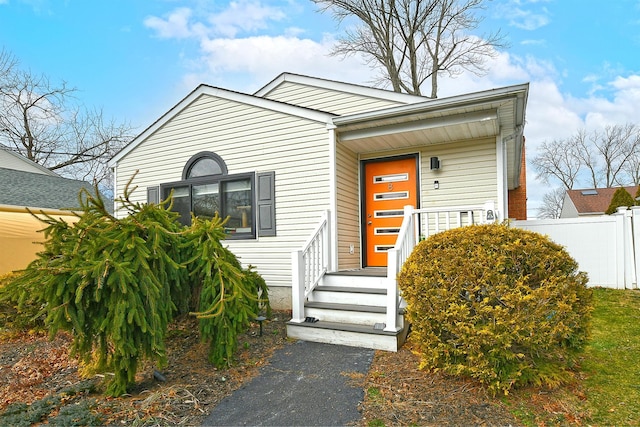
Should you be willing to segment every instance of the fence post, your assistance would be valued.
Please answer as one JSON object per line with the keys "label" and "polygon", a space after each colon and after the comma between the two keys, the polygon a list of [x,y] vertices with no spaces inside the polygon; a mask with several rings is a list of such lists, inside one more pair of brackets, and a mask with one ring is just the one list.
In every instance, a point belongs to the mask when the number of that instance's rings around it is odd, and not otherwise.
{"label": "fence post", "polygon": [[626,260],[625,251],[626,247],[625,228],[624,220],[627,207],[618,207],[616,212],[612,215],[616,218],[616,256],[615,260],[616,264],[616,289],[625,289],[625,283],[626,279],[625,268]]}
{"label": "fence post", "polygon": [[638,276],[640,273],[640,206],[635,206],[631,208],[631,234],[633,250],[633,264],[635,276],[636,280],[634,284],[634,288],[636,289],[640,287]]}
{"label": "fence post", "polygon": [[292,251],[292,322],[302,323],[304,320],[304,295],[305,291],[304,278],[304,269],[302,268],[303,262],[303,250]]}

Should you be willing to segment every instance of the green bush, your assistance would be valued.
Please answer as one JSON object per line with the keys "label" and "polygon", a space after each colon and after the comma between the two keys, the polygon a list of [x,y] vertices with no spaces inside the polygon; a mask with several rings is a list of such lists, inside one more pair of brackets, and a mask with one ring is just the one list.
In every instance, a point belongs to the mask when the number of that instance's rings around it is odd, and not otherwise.
{"label": "green bush", "polygon": [[189,229],[177,223],[177,214],[169,210],[168,202],[150,205],[130,202],[128,188],[120,202],[129,215],[118,219],[108,213],[99,194],[81,193],[82,213],[74,225],[45,215],[41,218],[46,225],[44,249],[20,276],[7,285],[9,300],[19,304],[25,300],[30,306],[43,308],[51,337],[60,329],[72,332],[71,354],[79,357],[87,373],[110,372],[106,393],[113,396],[124,394],[135,379],[140,361],[146,358],[161,367],[166,363],[165,338],[168,324],[176,315],[192,310],[200,319],[204,339],[212,342],[210,360],[218,366],[228,364],[236,347],[236,337],[263,308],[269,311],[266,286],[261,277],[249,270],[243,270],[236,257],[219,242],[225,237],[224,222],[218,218],[195,220]]}
{"label": "green bush", "polygon": [[512,387],[531,383],[553,386],[565,381],[587,339],[592,302],[592,292],[586,287],[587,275],[577,271],[577,264],[561,246],[538,234],[502,225],[493,224],[458,228],[434,235],[417,245],[398,277],[399,286],[407,303],[407,315],[412,327],[413,338],[421,355],[421,369],[440,370],[450,374],[474,377],[486,384],[491,391],[507,393]]}
{"label": "green bush", "polygon": [[13,284],[21,273],[17,272],[12,272],[0,276],[0,327],[7,330],[44,329],[44,303],[41,290],[37,288],[32,289],[32,286],[20,287]]}
{"label": "green bush", "polygon": [[625,188],[621,187],[615,191],[609,206],[605,213],[610,215],[616,212],[618,207],[628,207],[635,206],[636,202],[629,192]]}

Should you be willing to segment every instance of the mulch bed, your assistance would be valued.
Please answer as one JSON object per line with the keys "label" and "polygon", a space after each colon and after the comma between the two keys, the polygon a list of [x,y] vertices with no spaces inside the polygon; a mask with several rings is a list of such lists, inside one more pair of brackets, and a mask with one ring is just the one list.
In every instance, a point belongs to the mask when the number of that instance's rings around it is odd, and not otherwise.
{"label": "mulch bed", "polygon": [[[62,397],[62,405],[89,400],[92,413],[99,415],[104,424],[171,425],[199,425],[218,402],[258,374],[260,367],[267,363],[274,350],[290,343],[286,336],[286,321],[291,317],[286,313],[275,313],[273,319],[264,322],[262,337],[257,323],[238,339],[240,344],[236,362],[231,368],[217,370],[207,362],[207,346],[199,341],[195,318],[186,317],[175,323],[169,331],[167,340],[169,364],[160,371],[166,382],[154,377],[154,366],[147,366],[140,370],[138,383],[130,395],[118,398],[106,398],[100,392],[100,377],[90,377],[98,389]],[[417,370],[418,358],[411,350],[410,345],[405,345],[398,353],[377,351],[367,377],[354,379],[365,390],[365,399],[359,408],[362,414],[359,426],[392,425],[517,425],[518,423],[499,399],[490,397],[478,383]],[[58,394],[71,386],[84,384],[88,381],[80,375],[77,362],[67,355],[71,337],[60,333],[53,342],[41,334],[22,334],[0,339],[0,414],[10,403],[19,402],[30,404],[45,397]]]}

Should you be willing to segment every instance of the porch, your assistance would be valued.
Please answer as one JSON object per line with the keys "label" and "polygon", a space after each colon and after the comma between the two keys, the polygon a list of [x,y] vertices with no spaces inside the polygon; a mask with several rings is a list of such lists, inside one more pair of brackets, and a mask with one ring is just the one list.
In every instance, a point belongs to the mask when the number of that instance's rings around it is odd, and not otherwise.
{"label": "porch", "polygon": [[292,253],[292,318],[287,325],[288,336],[300,340],[338,344],[391,351],[397,351],[405,341],[409,328],[404,316],[405,303],[397,286],[396,276],[420,239],[451,228],[489,222],[498,217],[492,201],[483,205],[425,209],[416,209],[411,206],[405,206],[403,221],[395,245],[387,251],[387,266],[336,271],[331,265],[331,252],[335,247],[330,239],[331,234],[330,211],[325,212],[315,230],[303,248]]}

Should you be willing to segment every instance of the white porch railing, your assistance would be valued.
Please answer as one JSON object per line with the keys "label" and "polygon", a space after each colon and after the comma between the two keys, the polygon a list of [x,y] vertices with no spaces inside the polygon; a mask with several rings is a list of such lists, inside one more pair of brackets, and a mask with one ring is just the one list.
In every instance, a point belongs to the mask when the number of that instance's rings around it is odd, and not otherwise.
{"label": "white porch railing", "polygon": [[[498,216],[491,201],[484,205],[442,208],[415,209],[411,206],[404,207],[404,218],[395,247],[388,251],[388,258],[386,283],[387,287],[387,310],[385,331],[398,332],[400,322],[399,315],[400,299],[396,278],[402,266],[420,239],[436,233],[461,226],[494,221]],[[292,252],[292,322],[305,322],[304,303],[308,297],[329,269],[331,244],[329,240],[330,232],[329,211],[324,211],[320,222],[303,248]]]}
{"label": "white porch railing", "polygon": [[493,202],[488,202],[481,206],[466,206],[456,207],[415,209],[411,206],[405,206],[403,221],[396,244],[388,253],[386,285],[387,283],[387,314],[385,331],[399,331],[399,317],[400,297],[397,285],[397,276],[404,263],[412,252],[418,241],[433,234],[453,228],[479,223],[494,222],[498,217]]}
{"label": "white porch railing", "polygon": [[304,313],[304,302],[318,284],[324,274],[329,270],[330,250],[331,245],[329,239],[330,234],[329,211],[324,211],[320,221],[312,235],[301,250],[292,251],[292,322],[303,322],[305,318]]}

